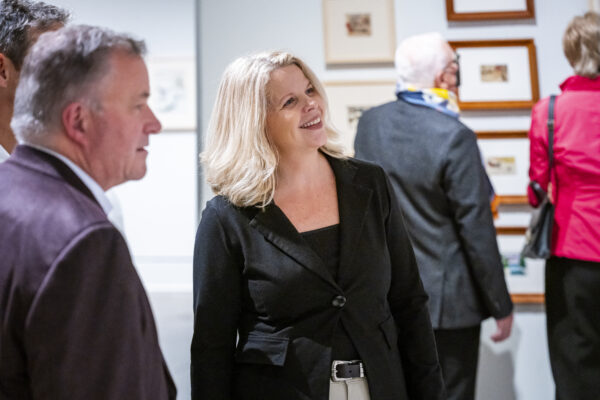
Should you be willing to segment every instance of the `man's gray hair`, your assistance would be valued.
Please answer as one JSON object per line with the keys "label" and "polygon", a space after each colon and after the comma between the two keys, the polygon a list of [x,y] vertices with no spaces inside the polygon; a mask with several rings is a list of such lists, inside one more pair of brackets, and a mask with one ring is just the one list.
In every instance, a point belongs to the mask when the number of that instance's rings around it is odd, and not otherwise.
{"label": "man's gray hair", "polygon": [[95,102],[93,86],[105,75],[109,66],[108,60],[111,53],[117,51],[141,57],[146,53],[144,41],[136,40],[125,34],[120,34],[104,28],[82,25],[74,25],[41,35],[28,54],[25,59],[15,97],[15,108],[11,126],[16,136],[21,142],[32,143],[40,142],[49,129],[56,129],[61,126],[62,110],[70,103],[76,101],[85,101],[92,106]]}
{"label": "man's gray hair", "polygon": [[26,53],[31,44],[31,32],[36,30],[42,32],[52,27],[57,24],[65,24],[69,17],[69,13],[63,9],[41,2],[34,2],[27,0],[2,0],[0,3],[0,52],[9,58],[18,71],[21,67]]}
{"label": "man's gray hair", "polygon": [[437,74],[445,68],[450,61],[446,50],[447,42],[442,35],[436,32],[432,32],[413,36],[407,38],[401,42],[396,51],[395,60],[398,88],[405,88],[410,85],[416,89],[432,88]]}

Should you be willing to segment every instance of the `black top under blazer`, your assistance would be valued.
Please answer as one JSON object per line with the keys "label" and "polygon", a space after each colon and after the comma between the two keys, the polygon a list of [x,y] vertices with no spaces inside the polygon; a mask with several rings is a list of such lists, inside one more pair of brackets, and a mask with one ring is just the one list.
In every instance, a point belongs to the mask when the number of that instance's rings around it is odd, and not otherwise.
{"label": "black top under blazer", "polygon": [[452,329],[476,326],[486,317],[503,318],[512,312],[512,304],[506,285],[490,207],[489,189],[474,133],[457,119],[428,107],[407,103],[401,99],[372,109],[364,113],[359,122],[355,144],[356,157],[378,163],[387,172],[405,217],[412,240],[422,280],[429,297],[430,316],[434,328]]}
{"label": "black top under blazer", "polygon": [[287,400],[325,400],[329,397],[332,339],[337,325],[342,322],[364,362],[372,400],[444,399],[444,390],[430,321],[426,306],[427,296],[422,286],[410,241],[401,215],[382,169],[371,164],[352,160],[340,160],[328,157],[336,179],[340,219],[340,264],[337,282],[333,279],[322,260],[309,246],[280,209],[272,203],[262,210],[256,207],[238,208],[219,195],[208,202],[197,233],[194,257],[194,302],[195,320],[191,351],[192,369],[192,399]]}

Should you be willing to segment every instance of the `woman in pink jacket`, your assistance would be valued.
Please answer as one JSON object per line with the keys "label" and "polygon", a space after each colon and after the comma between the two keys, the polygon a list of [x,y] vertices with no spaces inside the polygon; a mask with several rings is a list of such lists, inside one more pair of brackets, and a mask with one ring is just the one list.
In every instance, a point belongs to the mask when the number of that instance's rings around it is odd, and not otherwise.
{"label": "woman in pink jacket", "polygon": [[[555,217],[552,238],[552,255],[546,264],[546,295],[547,329],[551,365],[556,387],[556,399],[598,399],[600,380],[600,76],[600,15],[590,12],[572,19],[563,37],[564,52],[575,73],[561,84],[562,93],[557,96],[555,107],[554,161],[549,182],[548,141],[547,121],[549,98],[542,99],[533,109],[530,135],[530,179],[549,191],[555,207]],[[538,206],[538,200],[530,186],[528,199],[533,206]]]}

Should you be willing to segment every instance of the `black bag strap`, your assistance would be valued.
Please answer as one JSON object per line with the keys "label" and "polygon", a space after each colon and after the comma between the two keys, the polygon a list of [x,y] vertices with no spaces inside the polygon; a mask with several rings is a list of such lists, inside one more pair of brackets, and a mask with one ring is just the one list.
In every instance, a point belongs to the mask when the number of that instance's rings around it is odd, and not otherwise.
{"label": "black bag strap", "polygon": [[549,178],[549,182],[551,182],[551,173],[553,165],[553,154],[554,136],[555,120],[554,116],[556,95],[551,95],[549,100],[548,117],[547,123],[548,133],[548,146]]}

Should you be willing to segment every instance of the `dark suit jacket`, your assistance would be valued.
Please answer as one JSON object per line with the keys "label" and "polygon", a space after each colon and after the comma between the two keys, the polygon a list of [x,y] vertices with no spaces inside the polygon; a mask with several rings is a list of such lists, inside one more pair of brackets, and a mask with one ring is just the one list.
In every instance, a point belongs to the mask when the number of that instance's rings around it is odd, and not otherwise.
{"label": "dark suit jacket", "polygon": [[512,310],[512,303],[506,286],[491,213],[488,187],[474,133],[456,119],[432,109],[398,100],[367,111],[360,119],[355,142],[356,157],[378,163],[388,174],[407,222],[424,286],[430,298],[429,306],[433,328],[458,328],[478,325],[484,319],[491,315],[496,318],[506,317]]}
{"label": "dark suit jacket", "polygon": [[[194,259],[194,293],[195,325],[192,346],[192,399],[291,400],[328,400],[332,341],[335,327],[341,320],[365,365],[372,400],[441,399],[444,391],[426,304],[427,297],[422,287],[411,246],[400,211],[390,192],[385,175],[379,167],[353,160],[328,159],[335,175],[339,202],[341,242],[338,280],[334,281],[323,262],[304,240],[278,207],[272,203],[262,211],[257,208],[236,208],[221,197],[212,198],[205,209],[197,235]],[[240,333],[236,349],[236,332]]]}
{"label": "dark suit jacket", "polygon": [[175,389],[162,357],[152,314],[145,292],[133,265],[124,239],[112,225],[87,188],[75,174],[58,159],[30,147],[18,146],[11,158],[0,166],[0,399],[160,399],[175,398]]}

